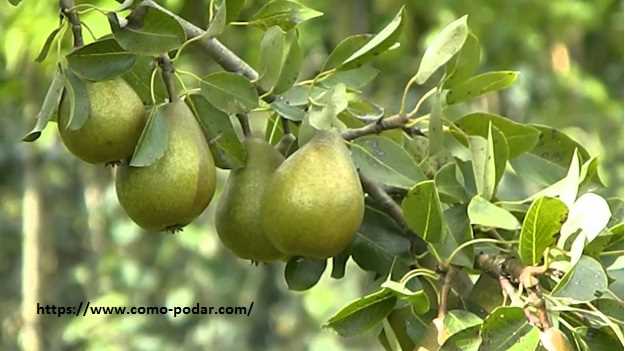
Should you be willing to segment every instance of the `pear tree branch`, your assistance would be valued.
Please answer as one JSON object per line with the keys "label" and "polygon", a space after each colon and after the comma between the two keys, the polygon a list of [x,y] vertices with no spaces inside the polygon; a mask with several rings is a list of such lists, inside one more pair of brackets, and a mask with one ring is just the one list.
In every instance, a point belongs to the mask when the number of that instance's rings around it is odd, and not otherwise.
{"label": "pear tree branch", "polygon": [[[160,5],[153,0],[144,0],[142,4],[159,10],[169,15],[177,20],[181,25],[189,39],[204,36],[200,39],[197,42],[214,61],[227,71],[241,74],[253,82],[259,79],[259,74],[246,62],[220,42],[219,40],[213,37],[205,36],[205,31]],[[378,134],[385,130],[403,128],[410,134],[421,134],[419,129],[406,128],[406,124],[409,120],[408,115],[402,114],[379,119],[362,127],[346,130],[342,135],[347,140],[352,140],[362,136],[373,134]],[[271,102],[276,98],[270,94],[264,97],[264,101]]]}
{"label": "pear tree branch", "polygon": [[168,94],[169,100],[171,102],[177,101],[178,99],[176,92],[174,80],[175,69],[168,55],[166,54],[162,54],[157,58],[157,62],[161,70],[162,77]]}
{"label": "pear tree branch", "polygon": [[79,16],[74,8],[74,0],[60,0],[59,5],[61,12],[67,19],[70,25],[72,31],[73,37],[73,44],[74,48],[78,48],[83,46],[84,42],[82,34],[82,28]]}

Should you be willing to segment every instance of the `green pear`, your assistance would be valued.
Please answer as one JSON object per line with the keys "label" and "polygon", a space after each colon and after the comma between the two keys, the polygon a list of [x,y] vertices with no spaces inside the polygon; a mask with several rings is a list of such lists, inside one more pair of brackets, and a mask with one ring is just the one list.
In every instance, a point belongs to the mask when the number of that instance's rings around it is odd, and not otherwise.
{"label": "green pear", "polygon": [[148,167],[133,167],[125,164],[118,168],[116,176],[116,189],[119,202],[133,221],[145,229],[150,231],[179,230],[201,214],[208,205],[214,193],[216,181],[216,168],[203,133],[193,114],[184,102],[178,101],[166,105],[162,112],[168,127],[168,145],[164,155]]}
{"label": "green pear", "polygon": [[68,123],[70,107],[68,99],[63,99],[59,110],[58,127],[62,141],[70,152],[79,158],[90,163],[103,163],[116,162],[127,158],[131,156],[145,124],[146,118],[144,107],[140,98],[127,82],[120,78],[97,82],[87,82],[86,87],[90,110],[88,119],[79,130],[69,130]]}
{"label": "green pear", "polygon": [[325,258],[337,255],[349,245],[364,216],[364,196],[357,172],[351,160],[350,153],[343,140],[337,133],[328,131],[317,131],[310,141],[288,158],[276,171],[265,193],[262,210],[262,228],[277,249],[289,255],[317,258]]}
{"label": "green pear", "polygon": [[276,168],[284,161],[284,157],[271,145],[259,138],[250,138],[245,141],[247,152],[247,159],[244,167],[231,171],[216,210],[215,221],[217,232],[222,242],[239,257],[256,261],[265,262],[283,258],[283,254],[276,249],[267,238],[261,226],[261,209],[262,199],[268,184]]}

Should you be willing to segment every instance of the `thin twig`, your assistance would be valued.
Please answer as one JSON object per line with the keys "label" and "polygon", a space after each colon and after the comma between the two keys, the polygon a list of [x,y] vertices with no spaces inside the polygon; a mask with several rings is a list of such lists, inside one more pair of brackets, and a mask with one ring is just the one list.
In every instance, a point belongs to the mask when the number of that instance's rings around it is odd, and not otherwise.
{"label": "thin twig", "polygon": [[244,113],[237,113],[236,116],[238,120],[242,130],[243,134],[246,138],[251,136],[251,132],[248,115]]}
{"label": "thin twig", "polygon": [[409,120],[406,115],[394,115],[389,117],[383,118],[359,128],[348,129],[342,133],[343,138],[348,141],[367,135],[374,134],[378,134],[385,130],[403,128]]}
{"label": "thin twig", "polygon": [[73,36],[73,44],[74,48],[78,48],[83,46],[84,42],[82,34],[82,28],[80,19],[74,7],[74,0],[59,0],[59,6],[63,15],[67,18],[71,28]]}
{"label": "thin twig", "polygon": [[161,73],[168,95],[170,102],[178,101],[178,97],[176,93],[174,78],[175,78],[175,69],[168,55],[166,54],[161,54],[157,60],[158,64],[161,69]]}

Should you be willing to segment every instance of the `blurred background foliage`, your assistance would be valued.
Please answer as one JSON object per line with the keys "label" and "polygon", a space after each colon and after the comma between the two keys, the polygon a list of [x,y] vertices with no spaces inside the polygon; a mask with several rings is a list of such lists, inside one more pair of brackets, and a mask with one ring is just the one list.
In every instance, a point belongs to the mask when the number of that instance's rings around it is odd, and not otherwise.
{"label": "blurred background foliage", "polygon": [[[371,349],[373,336],[344,340],[319,326],[343,304],[367,291],[371,277],[350,263],[344,280],[331,280],[328,269],[319,285],[305,293],[287,292],[280,264],[256,267],[233,256],[219,243],[212,224],[213,206],[179,235],[144,233],[123,214],[115,198],[111,169],[87,165],[70,156],[59,141],[55,125],[51,125],[36,144],[19,143],[20,138],[31,127],[54,69],[54,57],[41,64],[33,62],[48,33],[58,24],[56,0],[25,0],[16,8],[0,1],[0,285],[0,349],[9,350],[156,350],[236,349],[241,350],[328,350]],[[469,109],[496,112],[520,121],[552,125],[569,133],[594,155],[600,155],[602,176],[608,185],[602,195],[623,197],[623,3],[615,0],[435,1],[407,1],[408,18],[399,48],[378,58],[374,65],[382,71],[366,93],[390,112],[397,111],[403,85],[417,69],[418,59],[433,33],[462,14],[469,14],[469,24],[483,46],[482,70],[509,69],[521,71],[520,82],[506,91],[474,102]],[[378,31],[396,12],[403,2],[394,0],[301,1],[327,15],[302,25],[300,40],[306,58],[301,78],[308,78],[315,74],[332,48],[347,35]],[[251,318],[235,316],[93,316],[86,318],[33,316],[34,302],[73,306],[83,299],[99,305],[231,305],[255,303]],[[262,32],[254,28],[230,27],[220,39],[254,66],[258,64],[258,48]],[[208,0],[169,0],[161,3],[196,24],[206,28],[208,13]],[[198,50],[190,48],[179,66],[202,75],[220,68]],[[109,32],[105,17],[95,12],[82,17],[97,38]],[[249,18],[264,2],[248,0],[240,19]],[[89,1],[107,9],[114,9],[118,4],[111,1]],[[31,345],[32,332],[41,339]],[[417,91],[410,98],[415,100],[425,91]],[[220,185],[228,174],[221,172]]]}

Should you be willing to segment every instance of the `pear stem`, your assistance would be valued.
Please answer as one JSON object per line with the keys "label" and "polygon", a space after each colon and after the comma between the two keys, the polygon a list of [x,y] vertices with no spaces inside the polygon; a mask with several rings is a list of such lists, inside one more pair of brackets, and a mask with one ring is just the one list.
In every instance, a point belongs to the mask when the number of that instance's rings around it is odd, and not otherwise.
{"label": "pear stem", "polygon": [[294,135],[290,133],[286,133],[288,134],[284,134],[276,146],[275,145],[276,150],[286,157],[289,151],[296,139]]}
{"label": "pear stem", "polygon": [[157,59],[158,64],[161,69],[162,76],[168,95],[170,102],[178,101],[178,97],[176,93],[174,79],[175,69],[168,55],[166,54],[161,54]]}
{"label": "pear stem", "polygon": [[66,17],[71,27],[72,32],[73,36],[73,44],[74,48],[78,48],[83,46],[84,42],[82,34],[82,28],[80,19],[78,14],[74,6],[74,0],[60,0],[59,5],[62,15]]}

